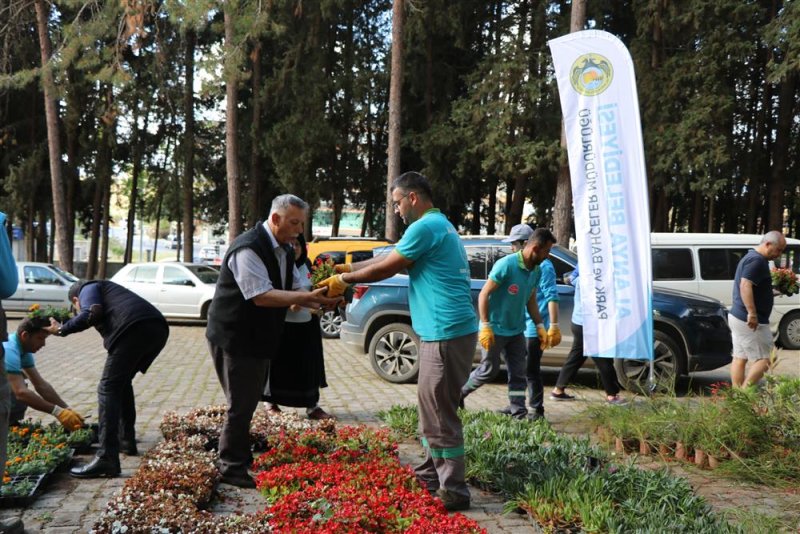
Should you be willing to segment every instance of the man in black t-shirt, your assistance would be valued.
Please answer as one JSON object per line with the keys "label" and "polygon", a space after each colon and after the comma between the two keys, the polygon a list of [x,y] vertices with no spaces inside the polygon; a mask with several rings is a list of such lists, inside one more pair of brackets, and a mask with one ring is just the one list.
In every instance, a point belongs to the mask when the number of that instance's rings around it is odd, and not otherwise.
{"label": "man in black t-shirt", "polygon": [[[729,317],[729,324],[732,333],[733,349],[733,360],[731,366],[731,378],[734,388],[757,383],[768,369],[773,343],[769,325],[769,318],[772,311],[774,299],[769,262],[780,257],[786,245],[786,238],[778,231],[771,231],[764,235],[759,246],[745,255],[738,264],[735,276],[733,292],[733,303]],[[748,360],[752,363],[745,378],[745,370]]]}

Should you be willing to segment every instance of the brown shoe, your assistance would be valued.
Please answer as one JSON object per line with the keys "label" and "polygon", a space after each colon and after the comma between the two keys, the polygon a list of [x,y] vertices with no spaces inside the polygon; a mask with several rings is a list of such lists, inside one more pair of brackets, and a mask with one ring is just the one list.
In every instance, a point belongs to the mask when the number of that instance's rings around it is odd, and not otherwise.
{"label": "brown shoe", "polygon": [[267,412],[275,414],[282,413],[282,411],[279,405],[271,403],[267,403]]}
{"label": "brown shoe", "polygon": [[337,418],[333,415],[329,414],[319,407],[315,407],[312,411],[307,414],[309,419],[314,420],[327,420],[331,419],[334,420]]}

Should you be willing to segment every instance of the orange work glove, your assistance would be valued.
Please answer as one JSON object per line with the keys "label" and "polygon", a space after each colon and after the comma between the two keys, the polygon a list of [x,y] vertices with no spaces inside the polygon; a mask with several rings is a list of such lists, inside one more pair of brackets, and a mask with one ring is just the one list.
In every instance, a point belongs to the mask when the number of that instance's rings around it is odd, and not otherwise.
{"label": "orange work glove", "polygon": [[343,280],[342,274],[338,274],[327,278],[318,283],[315,287],[320,288],[324,287],[327,288],[326,296],[330,298],[334,298],[343,295],[345,291],[349,286],[349,284]]}
{"label": "orange work glove", "polygon": [[485,350],[489,350],[494,343],[494,334],[492,329],[490,323],[486,322],[481,322],[481,326],[479,332],[479,343]]}
{"label": "orange work glove", "polygon": [[337,273],[345,273],[352,272],[352,264],[348,263],[344,263],[342,264],[338,264],[334,266],[334,271]]}
{"label": "orange work glove", "polygon": [[62,408],[58,406],[55,406],[52,413],[59,421],[66,430],[71,432],[82,427],[84,423],[83,418],[76,412],[68,408]]}
{"label": "orange work glove", "polygon": [[540,347],[542,351],[550,347],[548,335],[546,330],[543,324],[539,323],[540,324],[536,324],[537,337],[539,338],[540,342]]}
{"label": "orange work glove", "polygon": [[548,338],[548,342],[549,348],[555,347],[560,344],[562,338],[560,330],[558,323],[551,323],[550,327],[547,333]]}

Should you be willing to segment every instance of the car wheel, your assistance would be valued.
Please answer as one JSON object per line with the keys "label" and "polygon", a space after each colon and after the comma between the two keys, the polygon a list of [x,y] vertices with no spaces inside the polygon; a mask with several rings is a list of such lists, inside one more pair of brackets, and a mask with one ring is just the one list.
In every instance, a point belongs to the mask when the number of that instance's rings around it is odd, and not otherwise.
{"label": "car wheel", "polygon": [[332,339],[339,338],[342,321],[341,315],[337,307],[337,309],[325,311],[320,317],[320,326],[322,337],[328,339]]}
{"label": "car wheel", "polygon": [[779,329],[779,339],[782,347],[789,350],[796,350],[800,349],[800,312],[791,312],[781,321]]}
{"label": "car wheel", "polygon": [[392,323],[381,328],[375,333],[370,342],[368,353],[372,367],[381,378],[392,383],[407,383],[416,380],[419,370],[419,339],[409,324],[401,323]]}
{"label": "car wheel", "polygon": [[207,320],[208,318],[208,311],[210,307],[211,301],[208,301],[203,304],[201,308],[200,317],[201,320]]}
{"label": "car wheel", "polygon": [[[654,330],[654,369],[655,391],[661,393],[674,391],[677,379],[683,373],[685,368],[683,351],[680,344],[669,334],[660,330]],[[623,359],[615,359],[614,366],[620,385],[627,390],[645,394],[650,393],[649,374],[650,365],[649,360]]]}

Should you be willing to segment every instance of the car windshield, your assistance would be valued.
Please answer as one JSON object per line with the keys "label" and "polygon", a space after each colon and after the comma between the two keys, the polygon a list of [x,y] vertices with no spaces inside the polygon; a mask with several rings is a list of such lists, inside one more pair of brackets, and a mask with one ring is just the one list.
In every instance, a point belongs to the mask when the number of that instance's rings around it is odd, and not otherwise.
{"label": "car windshield", "polygon": [[67,271],[63,270],[56,266],[52,264],[51,268],[64,278],[73,283],[79,281],[79,278]]}
{"label": "car windshield", "polygon": [[204,283],[211,284],[216,284],[217,280],[219,276],[219,271],[211,267],[200,265],[186,265],[186,268],[196,275],[199,280]]}

